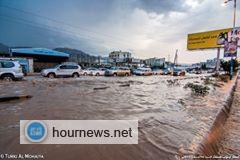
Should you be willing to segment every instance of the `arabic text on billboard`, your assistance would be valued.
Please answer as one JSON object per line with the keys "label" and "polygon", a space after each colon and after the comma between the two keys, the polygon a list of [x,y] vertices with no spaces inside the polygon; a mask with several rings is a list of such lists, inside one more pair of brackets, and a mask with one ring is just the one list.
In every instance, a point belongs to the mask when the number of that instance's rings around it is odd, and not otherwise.
{"label": "arabic text on billboard", "polygon": [[228,39],[228,34],[230,30],[231,32],[231,28],[227,28],[229,29],[225,29],[210,31],[198,33],[188,34],[187,49],[189,50],[206,49],[210,49],[217,48],[221,47],[222,43],[225,39]]}

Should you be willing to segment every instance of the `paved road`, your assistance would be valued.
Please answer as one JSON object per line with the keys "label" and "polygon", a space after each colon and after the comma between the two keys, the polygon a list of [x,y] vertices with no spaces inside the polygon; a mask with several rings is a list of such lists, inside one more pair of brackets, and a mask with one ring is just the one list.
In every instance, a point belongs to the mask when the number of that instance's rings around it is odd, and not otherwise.
{"label": "paved road", "polygon": [[219,154],[224,155],[240,155],[240,115],[240,76],[238,79],[238,83],[234,97],[232,108],[229,118],[227,121],[224,133],[224,135],[223,139],[220,144],[220,149]]}

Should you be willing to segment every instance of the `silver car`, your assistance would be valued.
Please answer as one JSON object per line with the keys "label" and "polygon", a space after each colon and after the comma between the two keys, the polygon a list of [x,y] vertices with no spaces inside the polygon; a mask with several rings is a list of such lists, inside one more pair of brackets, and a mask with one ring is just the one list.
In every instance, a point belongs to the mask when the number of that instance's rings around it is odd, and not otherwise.
{"label": "silver car", "polygon": [[85,75],[99,76],[104,76],[105,74],[105,70],[107,69],[103,68],[98,68],[100,69],[94,68],[89,68],[84,70],[83,71],[83,75],[87,76]]}
{"label": "silver car", "polygon": [[22,79],[24,76],[23,71],[22,73],[22,68],[18,61],[10,60],[0,60],[0,79],[7,81],[18,80]]}
{"label": "silver car", "polygon": [[82,70],[80,66],[74,63],[66,63],[58,65],[57,66],[53,68],[47,69],[42,70],[41,75],[45,77],[53,78],[58,77],[72,77],[76,78],[80,76],[78,75],[81,75]]}

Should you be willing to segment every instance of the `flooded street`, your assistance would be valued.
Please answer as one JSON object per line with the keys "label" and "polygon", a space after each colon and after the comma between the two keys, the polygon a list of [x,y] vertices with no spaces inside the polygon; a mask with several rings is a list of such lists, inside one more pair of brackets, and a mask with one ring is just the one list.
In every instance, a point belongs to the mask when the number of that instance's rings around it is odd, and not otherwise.
{"label": "flooded street", "polygon": [[[201,77],[178,77],[162,76],[140,77],[134,76],[130,77],[81,77],[77,79],[53,79],[28,77],[27,81],[7,83],[0,83],[0,96],[28,94],[34,97],[26,100],[17,100],[0,104],[0,147],[2,152],[9,153],[28,153],[43,154],[45,158],[70,159],[100,159],[104,160],[117,159],[174,159],[178,156],[193,153],[211,126],[214,119],[221,105],[224,88],[212,87],[209,94],[205,97],[192,95],[190,90],[183,87],[188,82],[202,83]],[[19,120],[32,120],[30,119],[46,120],[139,120],[139,145],[37,145],[19,145]],[[178,80],[178,84],[173,85],[169,85],[167,80],[174,78]]]}

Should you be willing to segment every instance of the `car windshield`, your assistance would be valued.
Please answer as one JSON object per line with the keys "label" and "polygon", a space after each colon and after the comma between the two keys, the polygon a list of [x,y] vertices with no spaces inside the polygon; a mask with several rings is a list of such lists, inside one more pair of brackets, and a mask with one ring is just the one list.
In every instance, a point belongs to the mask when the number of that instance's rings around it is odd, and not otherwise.
{"label": "car windshield", "polygon": [[115,67],[111,67],[110,70],[117,70],[119,68]]}
{"label": "car windshield", "polygon": [[58,64],[60,65],[56,65],[54,68],[58,68],[62,65]]}
{"label": "car windshield", "polygon": [[146,71],[151,71],[151,69],[149,68],[139,68],[139,70]]}
{"label": "car windshield", "polygon": [[128,70],[130,69],[126,67],[122,67],[119,69],[124,70]]}
{"label": "car windshield", "polygon": [[174,71],[181,71],[181,69],[177,68],[175,68]]}

